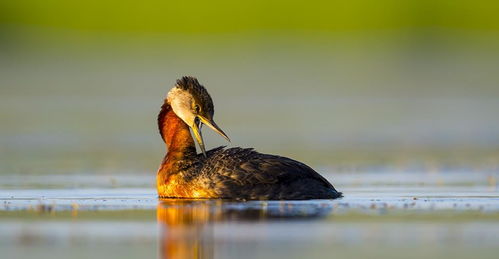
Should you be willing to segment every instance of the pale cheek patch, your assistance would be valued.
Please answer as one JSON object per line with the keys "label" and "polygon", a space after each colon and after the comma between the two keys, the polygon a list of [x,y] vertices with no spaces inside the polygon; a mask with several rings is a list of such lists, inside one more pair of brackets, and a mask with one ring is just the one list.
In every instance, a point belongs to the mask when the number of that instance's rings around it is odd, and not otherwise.
{"label": "pale cheek patch", "polygon": [[191,94],[183,90],[179,89],[175,87],[168,93],[167,99],[176,115],[181,118],[184,122],[190,126],[194,124],[195,116],[191,110],[191,105],[193,98]]}

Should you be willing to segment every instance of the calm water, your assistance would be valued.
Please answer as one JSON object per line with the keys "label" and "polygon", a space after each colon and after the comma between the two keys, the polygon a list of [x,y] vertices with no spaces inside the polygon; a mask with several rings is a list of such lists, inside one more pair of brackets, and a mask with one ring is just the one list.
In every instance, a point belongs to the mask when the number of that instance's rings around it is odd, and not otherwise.
{"label": "calm water", "polygon": [[405,172],[375,172],[377,173],[326,174],[345,194],[345,198],[339,200],[289,201],[266,201],[236,202],[209,200],[158,200],[151,185],[155,181],[153,176],[120,175],[96,176],[79,175],[15,176],[2,176],[0,195],[0,248],[3,258],[103,258],[189,258],[301,258],[305,257],[322,258],[340,257],[345,258],[374,257],[399,258],[443,257],[466,258],[495,258],[499,249],[499,193],[496,181],[498,172],[441,172],[437,173]]}

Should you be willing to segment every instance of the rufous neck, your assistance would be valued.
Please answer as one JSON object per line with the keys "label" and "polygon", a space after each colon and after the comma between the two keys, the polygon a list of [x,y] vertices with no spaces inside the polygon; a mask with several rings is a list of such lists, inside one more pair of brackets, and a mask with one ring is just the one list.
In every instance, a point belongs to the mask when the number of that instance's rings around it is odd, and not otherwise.
{"label": "rufous neck", "polygon": [[174,112],[170,105],[165,101],[165,102],[158,117],[158,124],[161,135],[166,145],[167,150],[168,154],[177,153],[196,153],[195,145],[189,129],[188,125],[177,116]]}

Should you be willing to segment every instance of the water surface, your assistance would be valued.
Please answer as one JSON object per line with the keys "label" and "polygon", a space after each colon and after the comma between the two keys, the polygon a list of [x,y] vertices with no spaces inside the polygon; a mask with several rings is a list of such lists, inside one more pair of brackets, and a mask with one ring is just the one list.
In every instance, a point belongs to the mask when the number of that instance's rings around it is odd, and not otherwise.
{"label": "water surface", "polygon": [[425,173],[377,172],[352,174],[326,174],[345,194],[344,198],[336,200],[289,201],[254,201],[242,202],[211,200],[158,200],[152,185],[154,177],[130,175],[89,176],[85,175],[3,176],[0,192],[0,247],[6,258],[86,258],[90,257],[127,258],[184,258],[188,257],[209,258],[301,258],[305,257],[322,258],[340,257],[347,258],[372,257],[401,258],[439,257],[470,258],[494,258],[499,250],[499,194],[495,180],[497,173],[463,172]]}

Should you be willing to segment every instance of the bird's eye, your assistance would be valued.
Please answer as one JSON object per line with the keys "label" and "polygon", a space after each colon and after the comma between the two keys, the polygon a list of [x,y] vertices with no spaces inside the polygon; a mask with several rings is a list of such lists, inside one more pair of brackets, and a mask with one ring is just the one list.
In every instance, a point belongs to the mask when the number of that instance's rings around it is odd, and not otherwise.
{"label": "bird's eye", "polygon": [[198,113],[200,112],[200,107],[197,103],[194,107],[195,112]]}

